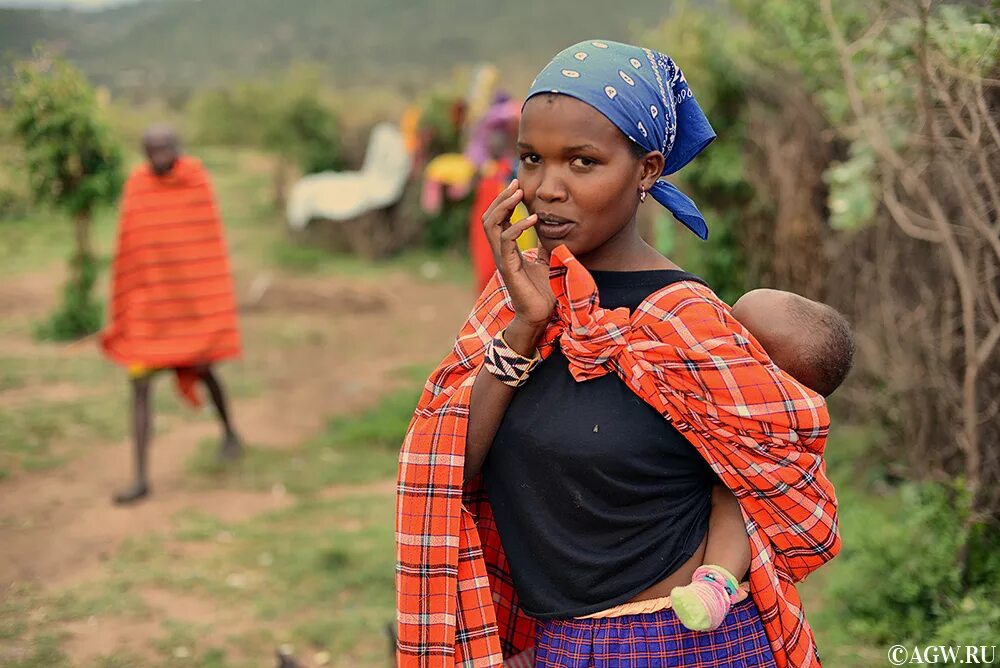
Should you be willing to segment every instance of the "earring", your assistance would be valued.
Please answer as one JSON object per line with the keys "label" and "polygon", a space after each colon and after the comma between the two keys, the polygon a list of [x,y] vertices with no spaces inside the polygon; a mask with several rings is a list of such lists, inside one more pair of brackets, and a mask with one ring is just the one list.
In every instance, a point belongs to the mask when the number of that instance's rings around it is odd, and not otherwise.
{"label": "earring", "polygon": [[647,191],[644,187],[640,187],[640,193],[639,195],[640,203],[643,203],[645,200],[647,195]]}

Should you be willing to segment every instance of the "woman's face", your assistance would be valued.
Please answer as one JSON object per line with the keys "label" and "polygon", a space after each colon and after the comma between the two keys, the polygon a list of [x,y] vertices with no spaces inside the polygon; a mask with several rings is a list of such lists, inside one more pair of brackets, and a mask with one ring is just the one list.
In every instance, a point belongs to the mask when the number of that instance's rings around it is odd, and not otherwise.
{"label": "woman's face", "polygon": [[564,95],[542,95],[533,96],[524,106],[518,138],[519,169],[518,177],[527,210],[540,216],[536,228],[541,244],[549,251],[563,243],[579,260],[619,238],[634,220],[641,186],[648,189],[660,174],[663,158],[656,152],[637,159],[631,143],[611,121],[586,103]]}

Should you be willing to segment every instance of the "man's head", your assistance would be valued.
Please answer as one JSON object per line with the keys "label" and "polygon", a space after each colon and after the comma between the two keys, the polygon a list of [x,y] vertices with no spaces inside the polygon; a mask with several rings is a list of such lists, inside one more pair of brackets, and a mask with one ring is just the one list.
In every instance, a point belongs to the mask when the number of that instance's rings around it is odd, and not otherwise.
{"label": "man's head", "polygon": [[180,144],[178,136],[170,126],[159,124],[148,127],[142,138],[143,149],[152,169],[157,175],[162,176],[170,172],[180,155]]}
{"label": "man's head", "polygon": [[844,380],[852,366],[855,349],[855,341],[849,324],[844,316],[831,307],[789,292],[766,289],[759,289],[747,293],[737,301],[732,310],[733,316],[743,324],[760,343],[776,365],[804,385],[824,396],[829,396]]}

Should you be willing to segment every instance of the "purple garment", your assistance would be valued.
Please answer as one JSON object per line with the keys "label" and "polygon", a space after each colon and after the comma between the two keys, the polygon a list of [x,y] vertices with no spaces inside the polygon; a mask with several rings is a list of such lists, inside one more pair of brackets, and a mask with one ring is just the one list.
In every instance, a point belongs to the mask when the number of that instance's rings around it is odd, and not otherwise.
{"label": "purple garment", "polygon": [[574,619],[541,621],[538,626],[534,668],[775,668],[776,664],[755,603],[749,598],[733,606],[721,626],[713,631],[699,632],[685,629],[671,609],[652,613],[600,619]]}
{"label": "purple garment", "polygon": [[479,168],[492,158],[489,153],[489,138],[491,133],[518,119],[520,115],[520,105],[516,102],[506,99],[496,102],[487,110],[481,120],[472,131],[465,153],[466,157]]}

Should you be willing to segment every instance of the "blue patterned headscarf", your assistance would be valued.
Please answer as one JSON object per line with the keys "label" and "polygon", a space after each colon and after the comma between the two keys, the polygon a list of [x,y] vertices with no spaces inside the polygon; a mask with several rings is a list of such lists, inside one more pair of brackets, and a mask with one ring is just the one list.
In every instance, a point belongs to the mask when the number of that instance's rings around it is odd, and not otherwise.
{"label": "blue patterned headscarf", "polygon": [[[541,71],[529,90],[526,100],[537,94],[558,93],[579,99],[602,113],[630,139],[648,151],[660,151],[665,157],[664,175],[672,174],[687,164],[713,140],[716,135],[689,88],[682,72],[668,56],[651,50],[610,41],[585,41],[570,47],[560,53]],[[649,193],[680,221],[703,239],[707,239],[708,231],[704,218],[692,200],[667,181],[659,179]]]}

